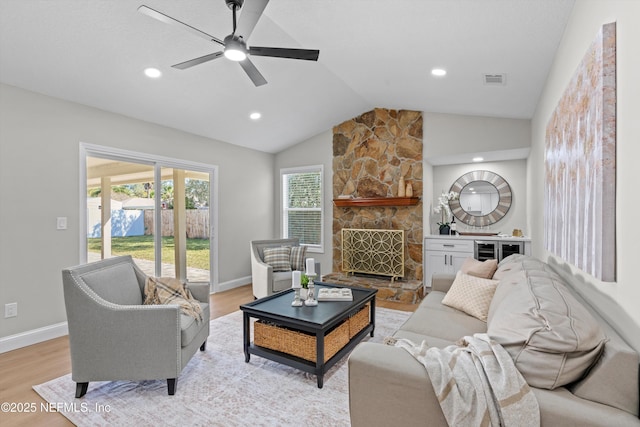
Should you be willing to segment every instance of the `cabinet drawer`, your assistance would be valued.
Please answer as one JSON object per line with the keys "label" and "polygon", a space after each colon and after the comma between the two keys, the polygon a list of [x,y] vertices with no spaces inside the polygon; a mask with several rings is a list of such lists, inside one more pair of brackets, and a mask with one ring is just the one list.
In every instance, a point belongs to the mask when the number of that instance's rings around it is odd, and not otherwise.
{"label": "cabinet drawer", "polygon": [[425,250],[443,251],[454,252],[468,252],[473,254],[474,248],[474,240],[459,239],[426,239],[425,246]]}

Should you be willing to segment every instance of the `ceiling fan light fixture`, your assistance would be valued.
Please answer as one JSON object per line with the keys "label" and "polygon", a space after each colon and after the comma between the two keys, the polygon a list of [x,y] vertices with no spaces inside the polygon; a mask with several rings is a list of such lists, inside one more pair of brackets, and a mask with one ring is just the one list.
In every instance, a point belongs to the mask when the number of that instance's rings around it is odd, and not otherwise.
{"label": "ceiling fan light fixture", "polygon": [[224,56],[228,59],[232,61],[236,61],[237,62],[245,60],[247,56],[246,53],[241,50],[226,48],[225,48],[224,52]]}
{"label": "ceiling fan light fixture", "polygon": [[244,43],[240,38],[236,36],[231,35],[226,37],[224,41],[225,45],[224,51],[224,55],[227,59],[238,62],[246,59],[247,55],[246,45]]}

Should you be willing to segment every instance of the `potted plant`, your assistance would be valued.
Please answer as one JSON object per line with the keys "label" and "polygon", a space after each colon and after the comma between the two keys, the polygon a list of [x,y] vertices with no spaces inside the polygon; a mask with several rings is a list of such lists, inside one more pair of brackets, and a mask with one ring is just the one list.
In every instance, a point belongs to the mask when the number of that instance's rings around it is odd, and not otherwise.
{"label": "potted plant", "polygon": [[302,287],[300,291],[301,291],[301,299],[306,299],[308,290],[309,278],[305,273],[301,273],[301,285]]}
{"label": "potted plant", "polygon": [[459,197],[459,193],[452,191],[448,193],[443,192],[438,199],[438,204],[434,208],[434,212],[441,214],[441,222],[436,222],[439,227],[439,234],[446,235],[450,234],[450,224],[449,219],[451,216],[451,210],[449,204],[450,200],[457,200]]}

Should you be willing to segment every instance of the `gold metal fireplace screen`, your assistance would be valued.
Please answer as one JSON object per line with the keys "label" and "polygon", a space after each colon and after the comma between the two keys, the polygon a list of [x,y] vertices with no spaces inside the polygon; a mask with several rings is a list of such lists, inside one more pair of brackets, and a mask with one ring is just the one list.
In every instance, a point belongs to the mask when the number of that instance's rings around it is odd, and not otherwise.
{"label": "gold metal fireplace screen", "polygon": [[391,281],[404,276],[404,230],[342,229],[342,268],[344,273],[361,273],[391,276]]}

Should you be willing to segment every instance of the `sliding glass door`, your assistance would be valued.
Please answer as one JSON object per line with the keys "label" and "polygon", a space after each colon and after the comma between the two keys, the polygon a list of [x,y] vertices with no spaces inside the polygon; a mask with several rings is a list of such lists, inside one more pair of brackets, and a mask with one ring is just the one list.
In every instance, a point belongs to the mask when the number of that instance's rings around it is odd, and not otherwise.
{"label": "sliding glass door", "polygon": [[215,196],[212,184],[215,174],[215,167],[94,146],[83,145],[84,172],[86,176],[83,194],[86,202],[86,232],[84,244],[87,262],[122,255],[131,255],[139,267],[149,276],[176,277],[187,281],[216,283],[217,275],[213,274],[216,261],[212,236],[215,223]]}

